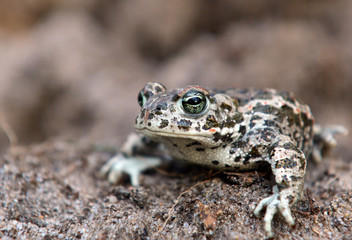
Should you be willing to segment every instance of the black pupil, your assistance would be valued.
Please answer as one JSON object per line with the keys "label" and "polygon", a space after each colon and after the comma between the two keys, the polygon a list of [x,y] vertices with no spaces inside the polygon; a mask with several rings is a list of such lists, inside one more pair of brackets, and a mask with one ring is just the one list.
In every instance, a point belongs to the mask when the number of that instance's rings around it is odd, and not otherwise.
{"label": "black pupil", "polygon": [[199,97],[193,97],[189,99],[188,98],[187,103],[193,105],[197,105],[201,103],[202,101],[203,100]]}

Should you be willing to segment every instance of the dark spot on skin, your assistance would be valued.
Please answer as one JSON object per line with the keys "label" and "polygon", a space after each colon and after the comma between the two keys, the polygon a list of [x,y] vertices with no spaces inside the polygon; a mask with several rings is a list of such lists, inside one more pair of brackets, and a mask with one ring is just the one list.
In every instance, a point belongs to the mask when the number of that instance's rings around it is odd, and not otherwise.
{"label": "dark spot on skin", "polygon": [[158,86],[155,87],[156,92],[162,92],[162,88]]}
{"label": "dark spot on skin", "polygon": [[288,186],[280,184],[281,183],[277,183],[278,190],[280,191],[280,192],[288,187]]}
{"label": "dark spot on skin", "polygon": [[269,100],[273,98],[273,93],[270,92],[265,90],[258,90],[258,91],[254,97],[253,95],[253,99],[256,99]]}
{"label": "dark spot on skin", "polygon": [[213,150],[219,148],[221,146],[215,146],[210,148],[213,149]]}
{"label": "dark spot on skin", "polygon": [[176,110],[173,104],[170,104],[169,107],[170,112],[172,113],[176,112]]}
{"label": "dark spot on skin", "polygon": [[158,115],[162,115],[162,112],[160,111],[155,111],[155,114]]}
{"label": "dark spot on skin", "polygon": [[289,102],[293,104],[296,104],[294,99],[294,95],[292,93],[283,91],[284,92],[280,92],[279,95],[281,95],[284,100]]}
{"label": "dark spot on skin", "polygon": [[219,125],[214,116],[213,115],[209,115],[206,119],[206,123],[204,124],[202,128],[205,130],[209,130],[209,129],[214,127],[218,127]]}
{"label": "dark spot on skin", "polygon": [[290,143],[285,143],[283,146],[284,149],[298,151],[298,150],[297,146],[292,143],[288,142]]}
{"label": "dark spot on skin", "polygon": [[150,127],[152,125],[149,121],[147,125]]}
{"label": "dark spot on skin", "polygon": [[225,168],[230,168],[231,166],[227,164],[225,164]]}
{"label": "dark spot on skin", "polygon": [[298,127],[299,125],[300,127],[300,116],[294,113],[293,109],[287,105],[283,105],[280,109],[277,115],[277,118],[279,122],[283,122],[286,119],[289,125],[290,126],[291,126],[296,123]]}
{"label": "dark spot on skin", "polygon": [[256,129],[252,130],[246,134],[249,136],[260,136],[260,139],[262,139],[267,142],[271,142],[276,138],[277,134],[275,130],[271,128],[259,128],[261,129]]}
{"label": "dark spot on skin", "polygon": [[220,112],[217,108],[216,110],[214,110],[215,115],[218,117],[220,117]]}
{"label": "dark spot on skin", "polygon": [[168,108],[168,104],[165,102],[161,102],[163,103],[158,104],[156,108],[157,111],[163,110],[167,110]]}
{"label": "dark spot on skin", "polygon": [[257,115],[255,115],[251,117],[250,121],[252,122],[253,121],[262,119],[263,118]]}
{"label": "dark spot on skin", "polygon": [[237,99],[233,99],[233,103],[235,106],[237,110],[239,106],[239,103]]}
{"label": "dark spot on skin", "polygon": [[291,195],[290,195],[288,196],[287,197],[288,201],[289,199],[289,203],[291,206],[294,202],[295,197]]}
{"label": "dark spot on skin", "polygon": [[195,150],[199,152],[204,151],[206,150],[203,148],[196,148]]}
{"label": "dark spot on skin", "polygon": [[225,143],[227,142],[228,143],[232,142],[233,138],[232,139],[232,134],[221,135],[219,132],[217,132],[213,134],[213,141],[218,142],[220,140]]}
{"label": "dark spot on skin", "polygon": [[197,145],[201,145],[201,143],[196,141],[188,144],[186,144],[186,147],[196,146]]}
{"label": "dark spot on skin", "polygon": [[292,175],[291,177],[291,181],[292,181],[296,182],[301,180],[302,178],[303,177],[299,176]]}
{"label": "dark spot on skin", "polygon": [[260,129],[261,138],[267,142],[269,142],[273,141],[276,137],[276,135],[277,135],[273,129],[270,128]]}
{"label": "dark spot on skin", "polygon": [[238,124],[243,122],[244,120],[243,114],[241,113],[237,113],[233,116],[233,120],[236,121],[234,122]]}
{"label": "dark spot on skin", "polygon": [[228,146],[225,144],[221,146],[223,147],[221,148],[226,148]]}
{"label": "dark spot on skin", "polygon": [[230,145],[234,148],[242,148],[246,146],[247,144],[247,142],[239,140],[240,141],[236,141]]}
{"label": "dark spot on skin", "polygon": [[277,123],[275,122],[277,121],[271,120],[265,120],[264,123],[264,125],[269,127],[274,126],[279,127]]}
{"label": "dark spot on skin", "polygon": [[284,158],[286,159],[281,159],[277,161],[276,160],[275,167],[276,169],[280,168],[287,169],[291,169],[295,167],[296,165],[297,167],[297,162],[289,158]]}
{"label": "dark spot on skin", "polygon": [[264,105],[260,103],[257,104],[257,105],[253,107],[253,111],[257,112],[261,112],[265,114],[269,114],[276,115],[279,111],[279,109],[273,106],[269,105]]}
{"label": "dark spot on skin", "polygon": [[234,154],[236,152],[232,147],[229,151],[230,154]]}
{"label": "dark spot on skin", "polygon": [[273,156],[275,152],[275,148],[279,145],[279,142],[275,142],[274,144],[269,145],[269,147],[267,148],[269,156],[272,157]]}
{"label": "dark spot on skin", "polygon": [[240,126],[239,131],[239,133],[242,135],[239,137],[243,137],[245,135],[246,131],[246,127],[244,126]]}
{"label": "dark spot on skin", "polygon": [[260,151],[259,153],[258,147],[254,146],[254,148],[253,146],[250,152],[249,151],[249,156],[252,158],[256,158],[261,156]]}
{"label": "dark spot on skin", "polygon": [[228,115],[226,121],[222,124],[222,128],[225,127],[229,128],[233,128],[235,125],[236,123],[232,120],[234,119],[231,119]]}
{"label": "dark spot on skin", "polygon": [[142,118],[143,119],[145,115],[145,111],[147,110],[143,109],[140,114],[140,118]]}
{"label": "dark spot on skin", "polygon": [[308,118],[306,113],[302,112],[300,114],[301,119],[303,122],[304,126],[312,126],[314,122],[314,119],[312,119]]}
{"label": "dark spot on skin", "polygon": [[252,116],[250,120],[249,127],[252,128],[257,124],[254,122],[263,118],[257,115],[253,115],[255,116]]}
{"label": "dark spot on skin", "polygon": [[180,130],[182,129],[183,130],[187,130],[185,131],[189,130],[190,126],[191,128],[192,122],[190,120],[182,119],[179,121],[177,121],[177,125]]}
{"label": "dark spot on skin", "polygon": [[283,187],[287,187],[285,188],[289,187],[289,181],[287,177],[287,175],[284,175],[283,174],[282,179],[281,183],[278,184],[282,186]]}
{"label": "dark spot on skin", "polygon": [[154,118],[154,114],[152,113],[149,114],[147,119],[150,120]]}
{"label": "dark spot on skin", "polygon": [[177,147],[179,146],[175,143],[171,144],[175,147]]}
{"label": "dark spot on skin", "polygon": [[132,149],[132,153],[135,154],[137,153],[138,149],[138,147],[137,146],[133,146]]}
{"label": "dark spot on skin", "polygon": [[173,103],[174,102],[177,102],[180,98],[181,97],[177,94],[175,94],[172,98]]}
{"label": "dark spot on skin", "polygon": [[200,132],[200,127],[195,127],[195,130],[199,132]]}
{"label": "dark spot on skin", "polygon": [[219,163],[219,161],[215,160],[213,160],[212,163],[214,165],[218,165]]}
{"label": "dark spot on skin", "polygon": [[231,111],[232,109],[233,108],[229,105],[223,102],[220,106],[222,109],[227,109],[225,110]]}
{"label": "dark spot on skin", "polygon": [[234,162],[240,162],[241,158],[241,156],[237,156],[234,160]]}
{"label": "dark spot on skin", "polygon": [[163,128],[167,127],[169,123],[169,121],[165,119],[161,119],[161,122],[159,127],[160,129]]}
{"label": "dark spot on skin", "polygon": [[245,165],[249,164],[249,159],[252,158],[248,155],[247,155],[244,160],[243,163]]}
{"label": "dark spot on skin", "polygon": [[306,159],[302,157],[298,157],[300,162],[300,165],[299,169],[301,170],[305,169],[306,165]]}

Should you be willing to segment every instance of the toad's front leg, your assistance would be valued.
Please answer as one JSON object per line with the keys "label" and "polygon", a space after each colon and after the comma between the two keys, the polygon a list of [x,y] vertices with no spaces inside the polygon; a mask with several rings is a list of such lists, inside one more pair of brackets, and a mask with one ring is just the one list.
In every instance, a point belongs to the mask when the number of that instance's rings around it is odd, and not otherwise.
{"label": "toad's front leg", "polygon": [[279,211],[285,219],[288,224],[292,226],[294,222],[291,212],[290,207],[300,199],[302,192],[304,181],[306,163],[306,159],[303,153],[288,136],[279,136],[276,141],[268,147],[269,154],[268,159],[271,165],[272,171],[275,177],[276,184],[273,188],[273,195],[262,200],[256,208],[254,213],[257,217],[263,209],[266,208],[264,219],[264,228],[269,238],[273,237],[272,229],[271,225],[274,215]]}
{"label": "toad's front leg", "polygon": [[101,176],[107,176],[109,182],[113,183],[117,183],[121,178],[123,173],[127,174],[131,180],[131,184],[136,187],[139,186],[139,177],[142,172],[149,169],[159,166],[162,162],[160,157],[156,156],[151,156],[150,153],[155,153],[159,151],[160,145],[157,143],[150,140],[144,136],[136,133],[131,133],[122,147],[119,153],[108,161],[101,169],[100,172]]}

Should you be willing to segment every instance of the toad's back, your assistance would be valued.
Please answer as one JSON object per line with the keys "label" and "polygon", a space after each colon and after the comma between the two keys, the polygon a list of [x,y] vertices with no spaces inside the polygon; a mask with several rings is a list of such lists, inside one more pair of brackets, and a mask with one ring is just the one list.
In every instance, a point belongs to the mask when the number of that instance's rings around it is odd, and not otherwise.
{"label": "toad's back", "polygon": [[259,90],[253,89],[229,89],[222,92],[230,96],[238,102],[239,108],[238,110],[243,113],[245,124],[248,128],[248,130],[255,128],[267,128],[272,127],[280,129],[281,133],[289,136],[296,142],[297,146],[304,152],[306,157],[308,157],[312,150],[314,119],[308,106],[297,101],[291,92],[281,91],[273,89],[263,89]]}

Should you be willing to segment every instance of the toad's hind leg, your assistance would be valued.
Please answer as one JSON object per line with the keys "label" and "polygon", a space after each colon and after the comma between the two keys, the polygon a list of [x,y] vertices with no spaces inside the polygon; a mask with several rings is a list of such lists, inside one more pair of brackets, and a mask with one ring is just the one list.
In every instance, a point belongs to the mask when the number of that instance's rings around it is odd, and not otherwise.
{"label": "toad's hind leg", "polygon": [[295,223],[292,216],[290,207],[300,199],[302,193],[305,173],[306,161],[304,154],[288,136],[283,135],[279,135],[273,143],[268,147],[269,151],[268,161],[271,165],[272,171],[275,177],[276,184],[273,188],[273,195],[264,199],[259,203],[254,212],[256,216],[259,216],[261,211],[266,208],[264,219],[264,228],[269,238],[273,237],[271,224],[274,216],[277,212],[281,213],[287,223],[291,226]]}
{"label": "toad's hind leg", "polygon": [[335,126],[333,126],[323,127],[317,124],[314,127],[314,136],[313,141],[312,158],[316,163],[320,163],[325,155],[328,154],[331,149],[337,145],[337,140],[336,142],[335,136],[340,134],[344,135],[348,135],[348,130],[344,127],[339,125]]}

